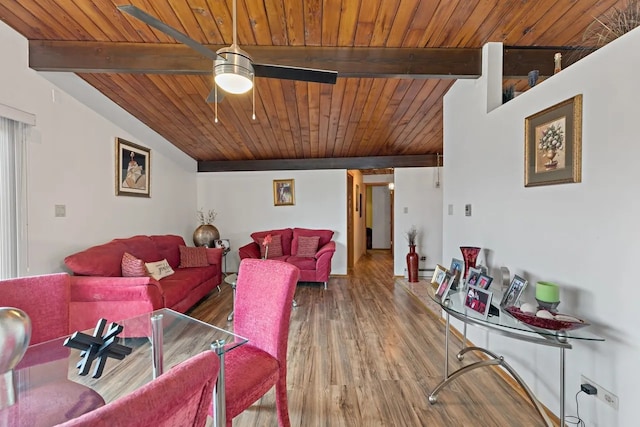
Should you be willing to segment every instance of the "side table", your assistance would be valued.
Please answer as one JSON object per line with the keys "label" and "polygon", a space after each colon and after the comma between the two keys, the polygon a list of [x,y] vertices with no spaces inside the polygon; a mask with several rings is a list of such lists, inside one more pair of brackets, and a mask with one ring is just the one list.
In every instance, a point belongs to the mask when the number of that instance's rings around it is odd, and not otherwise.
{"label": "side table", "polygon": [[234,316],[235,302],[236,285],[237,279],[237,274],[233,274],[225,275],[224,282],[230,285],[232,289],[233,293],[233,307],[227,318],[229,322],[233,321]]}

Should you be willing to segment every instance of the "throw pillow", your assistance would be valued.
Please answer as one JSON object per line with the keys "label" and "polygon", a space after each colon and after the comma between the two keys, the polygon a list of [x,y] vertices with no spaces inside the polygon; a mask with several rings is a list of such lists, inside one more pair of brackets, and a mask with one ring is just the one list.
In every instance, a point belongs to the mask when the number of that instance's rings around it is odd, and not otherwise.
{"label": "throw pillow", "polygon": [[187,246],[179,246],[180,258],[180,264],[178,268],[205,267],[209,265],[207,254],[206,247],[185,247]]}
{"label": "throw pillow", "polygon": [[174,270],[171,267],[166,259],[164,259],[161,261],[153,262],[149,263],[145,263],[146,268],[150,276],[155,280],[159,280],[170,275],[174,274]]}
{"label": "throw pillow", "polygon": [[127,252],[126,251],[123,255],[121,262],[122,277],[141,277],[148,276],[144,261],[139,259]]}
{"label": "throw pillow", "polygon": [[318,249],[318,247],[320,236],[298,236],[298,244],[296,256],[301,257],[314,257]]}
{"label": "throw pillow", "polygon": [[[269,249],[267,253],[267,258],[270,259],[283,256],[283,252],[281,235],[272,235],[271,237],[272,239],[270,244],[268,245]],[[259,238],[260,253],[262,258],[266,257],[265,256],[266,247],[262,244],[264,239],[265,238]]]}

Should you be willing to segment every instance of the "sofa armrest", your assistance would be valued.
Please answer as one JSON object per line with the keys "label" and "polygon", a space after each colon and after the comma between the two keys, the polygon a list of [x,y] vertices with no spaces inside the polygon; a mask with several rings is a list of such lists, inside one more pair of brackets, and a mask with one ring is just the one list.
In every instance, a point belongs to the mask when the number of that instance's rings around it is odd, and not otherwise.
{"label": "sofa armrest", "polygon": [[206,248],[207,255],[207,259],[210,265],[215,265],[222,266],[222,257],[224,249],[222,248]]}
{"label": "sofa armrest", "polygon": [[158,282],[150,277],[113,277],[91,276],[70,276],[70,298],[71,302],[120,301],[145,300],[155,300],[158,304],[162,305],[162,289]]}
{"label": "sofa armrest", "polygon": [[260,248],[257,243],[251,242],[246,245],[239,248],[239,257],[241,260],[247,258],[252,258],[257,259],[261,258],[260,252]]}
{"label": "sofa armrest", "polygon": [[315,258],[318,259],[324,254],[330,253],[332,254],[335,252],[336,248],[335,241],[330,241],[319,249],[315,255]]}

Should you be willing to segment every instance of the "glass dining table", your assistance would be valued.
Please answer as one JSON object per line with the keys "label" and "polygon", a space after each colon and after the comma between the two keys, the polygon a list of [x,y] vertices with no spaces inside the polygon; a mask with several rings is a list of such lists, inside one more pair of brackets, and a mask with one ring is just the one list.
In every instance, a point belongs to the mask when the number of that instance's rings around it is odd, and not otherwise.
{"label": "glass dining table", "polygon": [[[107,404],[132,392],[174,366],[204,351],[214,351],[220,358],[220,369],[213,396],[214,426],[225,426],[224,365],[224,355],[249,341],[230,332],[169,309],[161,309],[143,315],[114,322],[124,327],[119,336],[118,344],[131,348],[131,352],[122,359],[108,358],[99,378],[92,378],[98,360],[93,361],[92,367],[87,375],[80,375],[78,365],[82,358],[82,350],[63,346],[68,336],[30,346],[18,367],[13,371],[13,385],[16,403],[0,410],[0,425],[9,419],[12,426],[30,425],[47,426],[59,423],[45,411],[41,414],[33,413],[34,405],[21,405],[21,399],[32,399],[36,388],[42,390],[50,387],[52,395],[38,394],[41,399],[60,398],[54,394],[65,392],[59,387],[51,387],[62,380],[78,384],[99,395]],[[88,411],[77,410],[71,413],[72,419]],[[94,335],[94,330],[82,331],[89,336]],[[75,407],[83,406],[79,399]]]}

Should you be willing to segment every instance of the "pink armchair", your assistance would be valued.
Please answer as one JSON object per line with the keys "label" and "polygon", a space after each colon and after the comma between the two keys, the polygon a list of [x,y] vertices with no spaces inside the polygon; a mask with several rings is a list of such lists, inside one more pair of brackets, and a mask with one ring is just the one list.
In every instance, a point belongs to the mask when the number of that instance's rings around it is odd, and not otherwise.
{"label": "pink armchair", "polygon": [[[326,290],[331,271],[331,261],[336,249],[335,242],[331,240],[334,234],[333,230],[297,228],[286,228],[255,232],[251,234],[252,242],[238,249],[240,259],[258,259],[263,257],[262,242],[265,236],[270,235],[274,239],[267,254],[267,258],[286,262],[294,265],[299,268],[300,272],[299,280],[307,282],[322,282]],[[306,252],[311,249],[312,253],[303,253],[303,245]]]}
{"label": "pink armchair", "polygon": [[59,427],[110,427],[114,426],[125,427],[151,426],[158,427],[189,426],[198,427],[205,426],[208,412],[212,407],[213,389],[218,375],[220,364],[218,356],[212,351],[207,351],[176,366],[131,394],[116,400],[98,409],[60,425]]}
{"label": "pink armchair", "polygon": [[286,381],[288,336],[293,297],[299,274],[299,269],[291,264],[279,261],[245,259],[240,263],[236,288],[234,333],[249,339],[248,343],[228,353],[225,357],[225,381],[227,426],[231,426],[232,419],[250,406],[275,385],[276,389],[276,402],[279,427],[286,427],[290,425],[288,410]]}

